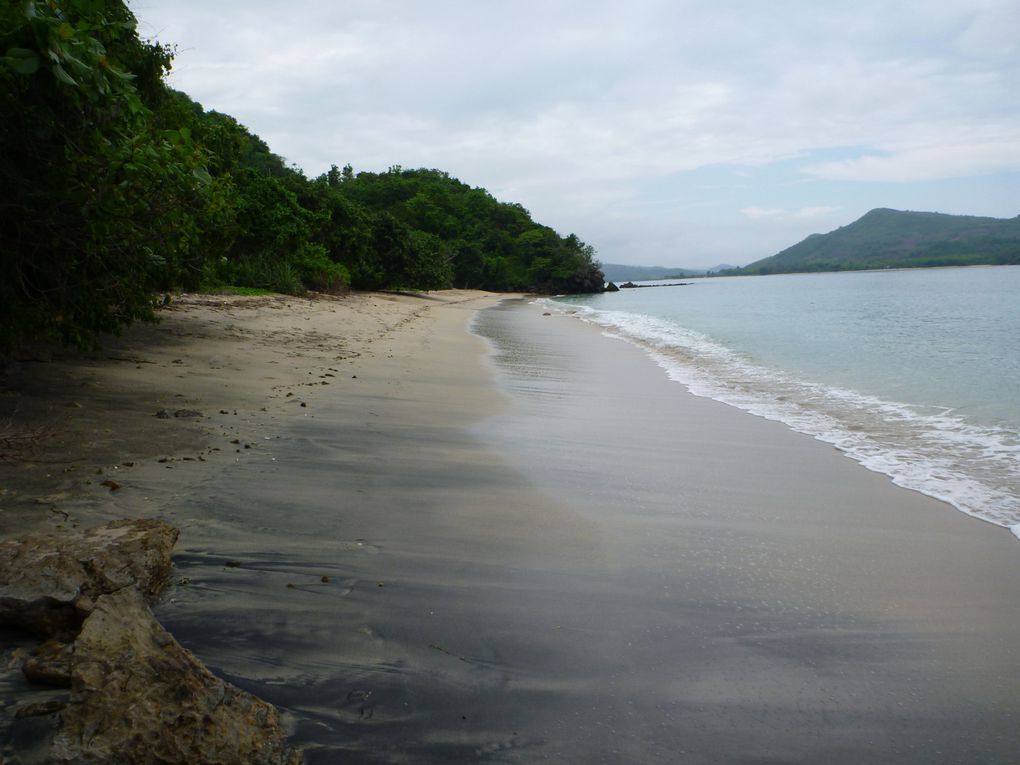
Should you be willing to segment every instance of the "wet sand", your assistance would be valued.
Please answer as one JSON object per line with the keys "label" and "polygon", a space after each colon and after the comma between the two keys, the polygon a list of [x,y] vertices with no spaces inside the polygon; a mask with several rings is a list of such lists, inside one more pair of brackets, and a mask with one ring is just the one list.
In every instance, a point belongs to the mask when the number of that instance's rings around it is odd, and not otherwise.
{"label": "wet sand", "polygon": [[[184,398],[205,408],[236,378],[245,406],[202,425],[156,419],[139,403],[138,434],[159,425],[194,429],[196,459],[138,464],[121,491],[89,494],[78,483],[39,512],[63,508],[75,523],[128,511],[157,514],[184,529],[175,561],[179,583],[156,613],[174,635],[219,674],[279,706],[311,762],[904,763],[1009,762],[1020,749],[1020,598],[1020,549],[1009,533],[966,517],[946,505],[896,487],[825,446],[782,427],[686,393],[639,351],[567,316],[550,316],[524,300],[478,312],[496,298],[465,292],[431,301],[399,296],[383,313],[385,329],[343,353],[335,310],[307,349],[260,334],[278,362],[272,376],[235,358],[239,379],[202,366],[209,389]],[[33,509],[23,479],[0,519],[22,518]],[[194,337],[166,355],[170,364],[206,347]],[[251,315],[235,333],[264,332]],[[465,330],[473,317],[485,341]]]}

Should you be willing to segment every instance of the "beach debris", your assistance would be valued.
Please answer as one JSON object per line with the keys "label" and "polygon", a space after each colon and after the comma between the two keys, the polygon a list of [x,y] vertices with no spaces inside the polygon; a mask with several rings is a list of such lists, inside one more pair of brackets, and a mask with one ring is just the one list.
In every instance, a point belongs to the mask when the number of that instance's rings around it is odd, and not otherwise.
{"label": "beach debris", "polygon": [[173,416],[176,418],[191,418],[200,417],[203,415],[200,411],[192,409],[179,409],[174,411]]}
{"label": "beach debris", "polygon": [[101,482],[100,485],[109,489],[111,493],[117,491],[121,488],[120,484],[110,479],[108,479]]}
{"label": "beach debris", "polygon": [[332,580],[330,580],[330,576],[326,575],[322,575],[320,579],[321,583],[328,583]]}
{"label": "beach debris", "polygon": [[155,412],[155,417],[162,419],[171,419],[171,414],[166,409],[162,409]]}
{"label": "beach debris", "polygon": [[241,566],[241,562],[238,560],[231,559],[233,560],[227,560],[224,564],[225,567],[230,568],[237,568]]}

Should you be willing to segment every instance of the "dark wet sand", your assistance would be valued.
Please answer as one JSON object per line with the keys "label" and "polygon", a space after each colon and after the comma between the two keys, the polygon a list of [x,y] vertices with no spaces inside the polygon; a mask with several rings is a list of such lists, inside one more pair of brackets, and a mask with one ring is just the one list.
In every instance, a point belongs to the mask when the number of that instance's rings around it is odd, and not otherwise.
{"label": "dark wet sand", "polygon": [[274,434],[261,453],[188,490],[174,520],[185,526],[175,565],[189,580],[157,614],[172,632],[216,671],[284,709],[311,763],[561,762],[580,763],[1009,763],[1020,753],[1020,547],[1010,534],[892,484],[817,442],[720,404],[690,396],[636,349],[521,300],[479,315],[478,328],[498,349],[490,364],[483,363],[484,343],[462,332],[472,309],[452,310],[409,327],[392,354],[378,352],[336,398],[318,401],[313,415]]}

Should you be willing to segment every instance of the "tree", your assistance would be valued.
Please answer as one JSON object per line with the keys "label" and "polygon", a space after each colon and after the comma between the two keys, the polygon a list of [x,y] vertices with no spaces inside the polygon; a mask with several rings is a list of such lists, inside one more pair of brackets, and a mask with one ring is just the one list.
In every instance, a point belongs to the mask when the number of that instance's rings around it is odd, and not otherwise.
{"label": "tree", "polygon": [[202,153],[187,130],[160,128],[153,112],[167,92],[162,80],[172,58],[168,48],[139,41],[133,15],[121,1],[31,0],[5,4],[0,13],[0,182],[0,350],[9,350],[27,339],[46,338],[86,346],[94,343],[99,332],[115,331],[135,319],[152,319],[154,292],[199,277],[201,261],[191,248],[198,236],[193,211],[202,208],[210,180]]}

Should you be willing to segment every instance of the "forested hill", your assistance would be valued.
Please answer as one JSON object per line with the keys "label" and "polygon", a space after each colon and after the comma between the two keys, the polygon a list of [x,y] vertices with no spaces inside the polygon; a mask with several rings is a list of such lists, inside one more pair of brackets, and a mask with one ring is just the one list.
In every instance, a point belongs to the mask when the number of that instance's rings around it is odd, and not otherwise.
{"label": "forested hill", "polygon": [[154,304],[176,290],[244,286],[298,294],[306,290],[475,288],[553,292],[601,291],[604,280],[591,248],[574,235],[564,236],[535,221],[522,206],[500,201],[437,170],[405,170],[396,166],[383,173],[356,173],[349,164],[313,178],[288,165],[259,138],[228,115],[206,109],[164,82],[172,62],[171,48],[139,39],[134,17],[122,0],[27,0],[0,5],[0,353],[38,339],[90,346],[101,332],[115,331],[134,320],[153,318]]}
{"label": "forested hill", "polygon": [[731,274],[757,274],[973,265],[1020,264],[1020,216],[1008,219],[875,209],[848,225],[826,234],[815,234],[775,255],[727,272]]}

